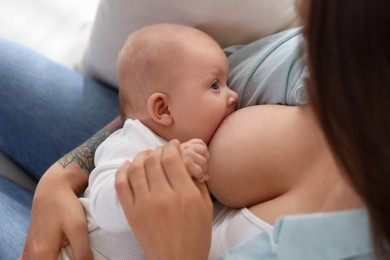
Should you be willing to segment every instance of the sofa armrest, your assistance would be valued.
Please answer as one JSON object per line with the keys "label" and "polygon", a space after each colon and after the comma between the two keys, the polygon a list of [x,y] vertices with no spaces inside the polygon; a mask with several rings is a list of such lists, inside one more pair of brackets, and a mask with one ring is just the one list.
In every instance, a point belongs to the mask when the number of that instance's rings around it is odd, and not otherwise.
{"label": "sofa armrest", "polygon": [[4,176],[11,180],[19,184],[28,190],[33,191],[34,191],[36,186],[36,182],[27,174],[19,167],[15,165],[15,164],[2,154],[0,152],[0,175]]}

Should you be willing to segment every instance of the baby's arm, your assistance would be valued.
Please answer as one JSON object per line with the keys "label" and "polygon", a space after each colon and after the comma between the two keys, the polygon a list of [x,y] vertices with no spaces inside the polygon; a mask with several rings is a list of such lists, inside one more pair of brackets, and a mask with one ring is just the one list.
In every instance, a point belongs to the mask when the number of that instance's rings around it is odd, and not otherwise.
{"label": "baby's arm", "polygon": [[[115,188],[115,175],[117,171],[122,164],[128,157],[132,150],[130,144],[126,144],[124,140],[112,140],[116,138],[111,136],[110,140],[111,144],[103,150],[102,147],[108,143],[104,143],[99,151],[107,151],[106,155],[102,157],[98,151],[98,158],[100,158],[100,163],[96,162],[97,166],[91,175],[89,186],[89,209],[93,219],[100,228],[110,232],[121,232],[130,230],[130,227],[124,214],[116,195]],[[209,155],[207,146],[201,139],[193,139],[180,145],[180,149],[183,161],[188,171],[193,178],[200,182],[206,181],[209,177],[206,175],[208,164]]]}

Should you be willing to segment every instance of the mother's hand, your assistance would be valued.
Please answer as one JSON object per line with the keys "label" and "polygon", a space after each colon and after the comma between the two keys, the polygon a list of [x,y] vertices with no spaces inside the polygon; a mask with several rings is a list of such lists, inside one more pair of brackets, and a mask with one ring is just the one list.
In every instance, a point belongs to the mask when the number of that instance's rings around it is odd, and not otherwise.
{"label": "mother's hand", "polygon": [[81,145],[70,152],[51,166],[43,176],[39,182],[35,192],[31,214],[30,225],[21,259],[57,259],[62,246],[69,243],[72,249],[73,259],[92,259],[92,253],[89,244],[87,222],[83,208],[79,200],[76,195],[82,193],[86,188],[88,181],[89,173],[94,167],[93,159],[97,146],[107,138],[112,133],[123,125],[122,119],[118,116],[111,122]]}
{"label": "mother's hand", "polygon": [[31,214],[30,225],[21,259],[58,259],[59,252],[64,244],[70,243],[73,255],[73,259],[92,259],[92,254],[89,245],[87,225],[85,214],[82,205],[72,189],[72,185],[68,182],[73,178],[68,178],[59,164],[54,164],[42,178],[39,183],[35,192]]}
{"label": "mother's hand", "polygon": [[194,182],[187,171],[180,154],[179,143],[176,139],[165,146],[141,153],[131,162],[125,162],[116,174],[116,188],[119,200],[124,210],[126,216],[148,259],[203,259],[207,259],[211,241],[212,207],[212,203],[205,183]]}

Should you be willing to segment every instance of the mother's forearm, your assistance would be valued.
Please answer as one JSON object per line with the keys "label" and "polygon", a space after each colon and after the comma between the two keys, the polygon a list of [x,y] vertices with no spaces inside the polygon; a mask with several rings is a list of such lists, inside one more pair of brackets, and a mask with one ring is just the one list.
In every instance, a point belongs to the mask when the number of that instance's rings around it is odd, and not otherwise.
{"label": "mother's forearm", "polygon": [[111,134],[122,126],[123,122],[119,116],[116,118],[103,128],[85,142],[58,160],[53,166],[49,168],[45,175],[56,174],[67,175],[62,177],[66,177],[70,181],[72,188],[76,193],[80,193],[84,191],[87,185],[89,173],[95,168],[94,157],[97,147]]}

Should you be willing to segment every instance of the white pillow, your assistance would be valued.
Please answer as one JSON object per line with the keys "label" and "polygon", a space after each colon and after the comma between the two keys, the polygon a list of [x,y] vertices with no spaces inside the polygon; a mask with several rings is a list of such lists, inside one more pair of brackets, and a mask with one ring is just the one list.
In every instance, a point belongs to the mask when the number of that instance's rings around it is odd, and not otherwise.
{"label": "white pillow", "polygon": [[213,37],[224,47],[235,44],[245,44],[265,36],[297,25],[297,17],[294,6],[295,0],[101,0],[97,12],[89,43],[83,60],[82,71],[89,76],[115,87],[117,86],[115,67],[117,55],[124,41],[131,32],[143,26],[151,24],[165,22],[185,24],[201,29]]}

